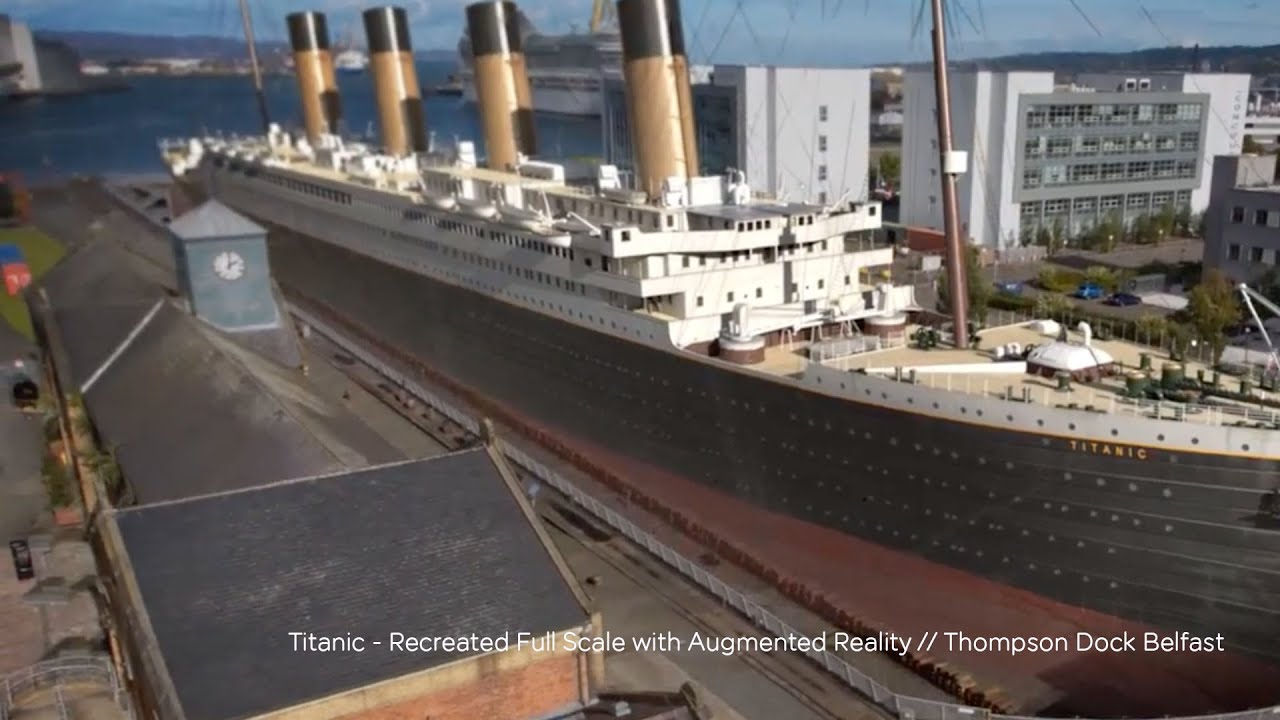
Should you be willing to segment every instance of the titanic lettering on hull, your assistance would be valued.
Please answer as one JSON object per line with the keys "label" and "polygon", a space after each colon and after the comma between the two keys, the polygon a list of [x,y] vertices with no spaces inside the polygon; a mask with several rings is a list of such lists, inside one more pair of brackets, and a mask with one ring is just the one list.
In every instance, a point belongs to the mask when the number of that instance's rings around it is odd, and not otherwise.
{"label": "titanic lettering on hull", "polygon": [[1147,460],[1151,458],[1153,452],[1146,448],[1128,445],[1087,440],[1067,440],[1068,446],[1072,451],[1095,455],[1142,460]]}

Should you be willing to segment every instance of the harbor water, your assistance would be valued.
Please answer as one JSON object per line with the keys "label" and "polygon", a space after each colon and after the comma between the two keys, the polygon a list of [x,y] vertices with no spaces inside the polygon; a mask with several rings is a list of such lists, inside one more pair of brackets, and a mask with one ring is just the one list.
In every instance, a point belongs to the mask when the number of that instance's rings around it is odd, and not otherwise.
{"label": "harbor water", "polygon": [[[0,102],[0,173],[19,171],[28,184],[36,185],[75,175],[147,174],[164,172],[156,148],[157,140],[211,133],[253,133],[261,131],[250,78],[242,76],[141,76],[128,78],[130,89],[121,92]],[[538,117],[538,136],[541,153],[557,157],[595,157],[601,152],[599,119],[544,115]],[[431,96],[424,99],[427,124],[437,143],[452,143],[456,138],[473,139],[481,146],[475,107],[454,96]],[[368,74],[339,75],[347,134],[377,133],[372,81]],[[296,83],[292,76],[280,75],[263,78],[272,120],[290,128],[301,125]],[[420,63],[419,81],[427,87],[443,81],[454,68],[448,63]]]}

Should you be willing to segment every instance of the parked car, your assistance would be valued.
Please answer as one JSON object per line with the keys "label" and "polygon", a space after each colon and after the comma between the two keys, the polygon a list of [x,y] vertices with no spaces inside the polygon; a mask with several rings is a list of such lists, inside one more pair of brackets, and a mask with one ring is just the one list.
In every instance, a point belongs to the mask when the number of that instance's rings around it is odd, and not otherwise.
{"label": "parked car", "polygon": [[1134,294],[1121,292],[1110,295],[1104,302],[1105,304],[1118,307],[1122,307],[1139,305],[1143,302],[1141,298]]}
{"label": "parked car", "polygon": [[995,289],[998,293],[1007,295],[1018,296],[1022,295],[1024,287],[1023,283],[1014,281],[994,282]]}
{"label": "parked car", "polygon": [[1093,300],[1102,298],[1105,294],[1102,287],[1093,283],[1084,283],[1079,286],[1072,296],[1078,299],[1087,300]]}

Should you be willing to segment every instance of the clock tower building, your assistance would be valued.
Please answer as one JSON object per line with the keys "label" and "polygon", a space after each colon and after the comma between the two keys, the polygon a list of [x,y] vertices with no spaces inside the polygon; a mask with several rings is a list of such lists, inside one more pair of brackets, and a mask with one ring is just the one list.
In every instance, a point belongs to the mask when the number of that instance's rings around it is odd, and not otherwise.
{"label": "clock tower building", "polygon": [[265,230],[216,200],[210,200],[169,223],[169,229],[179,286],[194,315],[222,330],[233,332],[275,328],[281,326],[281,314],[276,302],[271,280]]}

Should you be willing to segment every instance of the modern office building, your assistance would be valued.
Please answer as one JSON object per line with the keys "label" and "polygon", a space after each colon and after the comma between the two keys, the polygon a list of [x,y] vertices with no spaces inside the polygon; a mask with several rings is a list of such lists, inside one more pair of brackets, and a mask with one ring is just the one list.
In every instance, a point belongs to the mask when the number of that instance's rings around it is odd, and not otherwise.
{"label": "modern office building", "polygon": [[[719,173],[730,167],[745,171],[753,191],[820,203],[866,199],[868,192],[867,184],[870,117],[870,70],[829,68],[796,68],[716,65],[706,82],[693,85],[694,111],[701,172]],[[602,130],[606,161],[618,166],[625,176],[632,166],[632,152],[624,85],[619,79],[606,80],[603,99]]]}
{"label": "modern office building", "polygon": [[1277,160],[1275,154],[1256,156],[1229,155],[1216,157],[1213,165],[1210,204],[1206,214],[1206,231],[1203,261],[1205,268],[1217,268],[1236,281],[1252,282],[1269,270],[1280,268],[1280,186],[1275,183]]}
{"label": "modern office building", "polygon": [[[1057,229],[1070,238],[1108,215],[1126,220],[1173,205],[1201,212],[1208,206],[1212,157],[1240,152],[1250,76],[1237,74],[1085,75],[1069,86],[1055,85],[1053,72],[977,72],[951,74],[954,147],[969,153],[969,171],[960,178],[958,190],[962,229],[974,243],[992,247],[1012,247],[1042,227]],[[933,73],[910,72],[904,85],[903,223],[939,229],[943,228]]]}

